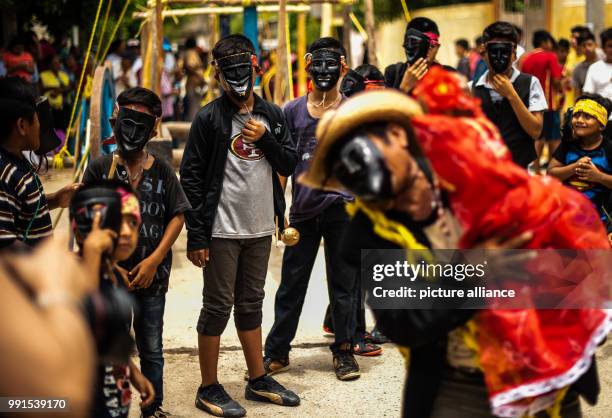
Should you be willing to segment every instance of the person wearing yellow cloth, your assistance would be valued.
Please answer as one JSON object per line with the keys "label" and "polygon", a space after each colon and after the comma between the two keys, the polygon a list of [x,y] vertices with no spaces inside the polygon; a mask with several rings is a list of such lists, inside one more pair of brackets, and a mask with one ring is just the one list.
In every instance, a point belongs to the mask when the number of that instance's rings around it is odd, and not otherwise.
{"label": "person wearing yellow cloth", "polygon": [[48,70],[41,72],[41,81],[43,94],[47,97],[53,113],[54,125],[55,129],[65,130],[68,122],[68,108],[67,97],[72,88],[68,74],[61,69],[61,63],[58,56],[52,56],[49,60]]}
{"label": "person wearing yellow cloth", "polygon": [[[608,99],[596,94],[586,94],[578,98],[573,108],[571,119],[571,138],[565,138],[553,156],[547,173],[581,192],[587,196],[599,211],[602,219],[607,225],[611,222],[607,217],[606,212],[610,212],[610,201],[612,185],[612,141],[604,133],[612,107],[612,102]],[[608,226],[608,231],[611,232],[612,227]]]}

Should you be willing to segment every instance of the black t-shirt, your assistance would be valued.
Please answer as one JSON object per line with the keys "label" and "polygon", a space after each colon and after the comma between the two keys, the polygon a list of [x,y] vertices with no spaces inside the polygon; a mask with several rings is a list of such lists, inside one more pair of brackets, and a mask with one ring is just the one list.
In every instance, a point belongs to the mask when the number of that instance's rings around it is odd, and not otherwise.
{"label": "black t-shirt", "polygon": [[[590,150],[585,150],[580,146],[579,142],[562,142],[554,153],[553,158],[560,162],[564,166],[572,164],[584,156],[589,157],[595,166],[601,171],[609,175],[612,174],[612,142],[604,136],[600,145],[594,149]],[[603,221],[607,223],[607,218],[602,208],[608,209],[611,191],[601,184],[580,180],[575,174],[563,182],[583,193],[596,206],[599,211]]]}
{"label": "black t-shirt", "polygon": [[[129,271],[140,262],[152,254],[161,242],[167,226],[174,217],[188,210],[190,206],[174,171],[171,167],[156,157],[154,162],[150,169],[143,171],[142,179],[138,188],[142,220],[137,248],[129,259],[119,264]],[[158,268],[152,284],[149,288],[136,290],[138,294],[159,295],[167,292],[172,262],[172,252],[170,249]],[[85,173],[83,180],[85,184],[107,178],[112,162],[112,155],[105,155],[90,163]],[[116,168],[115,178],[129,184],[129,176],[125,167],[118,164]]]}

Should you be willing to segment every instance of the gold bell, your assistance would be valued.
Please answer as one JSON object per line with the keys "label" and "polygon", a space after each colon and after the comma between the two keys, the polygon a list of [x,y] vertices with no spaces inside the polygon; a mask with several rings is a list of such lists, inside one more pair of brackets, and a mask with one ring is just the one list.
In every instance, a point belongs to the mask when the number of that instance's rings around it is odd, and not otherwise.
{"label": "gold bell", "polygon": [[299,241],[300,237],[300,233],[299,232],[296,228],[292,227],[286,227],[282,233],[281,238],[282,242],[287,246],[292,246],[296,245]]}

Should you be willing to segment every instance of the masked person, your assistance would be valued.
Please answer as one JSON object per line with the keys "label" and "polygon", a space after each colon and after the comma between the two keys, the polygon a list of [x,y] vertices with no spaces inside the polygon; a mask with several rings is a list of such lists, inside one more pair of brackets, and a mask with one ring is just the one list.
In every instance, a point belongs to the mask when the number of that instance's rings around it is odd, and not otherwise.
{"label": "masked person", "polygon": [[349,69],[345,76],[342,79],[340,86],[340,91],[344,96],[349,97],[361,91],[385,88],[383,75],[377,67],[369,64],[363,64],[353,70]]}
{"label": "masked person", "polygon": [[[405,31],[403,47],[406,55],[406,62],[393,64],[387,67],[384,74],[386,86],[398,89],[406,93],[410,93],[416,85],[418,81],[422,79],[432,65],[438,65],[436,59],[437,54],[440,48],[440,44],[439,40],[440,34],[437,24],[431,19],[424,17],[418,17],[410,20]],[[449,66],[444,68],[452,69]]]}
{"label": "masked person", "polygon": [[180,169],[181,183],[192,206],[186,217],[188,234],[187,256],[192,263],[203,270],[203,304],[197,324],[201,385],[197,390],[196,404],[198,408],[217,416],[236,417],[244,416],[247,412],[226,391],[218,381],[217,370],[221,335],[226,327],[233,306],[235,323],[247,364],[249,377],[245,392],[245,399],[262,402],[271,402],[285,406],[298,406],[300,398],[266,375],[263,362],[261,327],[265,280],[275,222],[282,228],[285,205],[283,190],[278,174],[286,177],[293,173],[297,158],[281,108],[265,101],[253,93],[253,85],[259,70],[253,44],[245,36],[234,34],[221,39],[213,48],[215,78],[219,80],[224,94],[200,110],[192,125]]}
{"label": "masked person", "polygon": [[[514,164],[496,131],[480,112],[478,102],[464,93],[458,77],[451,77],[436,70],[419,85],[416,92],[430,113],[425,115],[416,102],[396,92],[368,92],[351,99],[321,121],[318,130],[319,146],[310,169],[301,181],[312,187],[349,190],[358,198],[350,210],[354,215],[346,238],[347,258],[360,263],[359,249],[483,248],[488,249],[553,247],[568,248],[602,248],[608,244],[601,224],[592,223],[594,212],[581,197],[559,184],[546,185],[541,177],[532,177]],[[539,417],[547,416],[546,408],[562,417],[581,417],[578,393],[593,403],[599,390],[596,370],[589,347],[600,342],[604,335],[598,332],[599,327],[610,329],[609,319],[604,310],[539,311],[531,309],[511,311],[488,309],[478,311],[446,309],[374,309],[379,326],[395,343],[410,347],[409,370],[405,387],[403,416],[422,418],[465,418],[501,416],[523,416],[528,412]],[[555,365],[555,377],[548,376],[541,368],[511,361],[519,356],[530,358],[561,358],[555,343],[566,344],[583,332],[589,337],[579,341],[580,349]],[[504,214],[489,210],[490,204],[486,197],[495,194],[506,204],[517,199],[511,192],[529,187],[534,191],[519,207]],[[544,204],[553,202],[558,221],[543,235],[541,225],[550,223],[549,217],[528,227],[524,223]],[[544,333],[548,337],[540,346],[524,345],[517,341],[534,341]],[[576,369],[576,364],[585,365],[566,382],[555,378]],[[507,227],[519,223],[515,238],[505,239]],[[446,208],[448,200],[458,210],[453,217]],[[527,317],[534,319],[528,326],[518,326]],[[458,236],[455,219],[461,223],[461,241]],[[537,236],[528,229],[532,226],[540,228]],[[515,393],[512,399],[499,394]],[[511,383],[501,376],[514,376]]]}
{"label": "masked person", "polygon": [[544,93],[537,77],[522,73],[511,65],[515,61],[518,36],[512,24],[505,22],[496,22],[486,27],[483,33],[483,40],[485,47],[484,59],[487,63],[488,71],[477,80],[473,80],[472,93],[481,100],[482,109],[489,119],[496,125],[511,153],[515,163],[525,168],[536,158],[535,140],[540,138],[543,126],[543,113],[548,107]]}
{"label": "masked person", "polygon": [[607,99],[599,95],[587,94],[578,98],[571,114],[571,120],[572,136],[571,141],[563,141],[553,156],[547,173],[554,177],[585,194],[598,210],[604,223],[611,221],[605,213],[610,211],[609,203],[612,186],[612,140],[605,135],[605,129],[608,122],[608,116],[612,110],[612,103]]}
{"label": "masked person", "polygon": [[[99,277],[99,295],[112,303],[123,315],[106,314],[104,326],[112,332],[112,336],[101,337],[97,340],[98,354],[98,362],[91,416],[98,418],[128,418],[131,400],[130,383],[138,390],[144,407],[153,403],[155,391],[152,384],[140,371],[129,357],[133,341],[129,334],[133,301],[124,289],[129,283],[128,277],[123,275],[116,263],[128,259],[137,246],[141,218],[140,209],[136,195],[131,187],[116,180],[112,182],[104,181],[87,185],[76,193],[70,205],[70,220],[83,263],[93,277]],[[93,304],[100,310],[100,303]]]}
{"label": "masked person", "polygon": [[[32,246],[52,234],[52,223],[49,211],[59,207],[67,207],[71,198],[80,185],[72,184],[62,188],[56,192],[45,195],[41,181],[37,173],[46,161],[46,154],[58,146],[60,142],[53,129],[53,121],[49,104],[46,98],[37,98],[32,92],[31,86],[16,76],[0,80],[0,173],[0,191],[3,197],[0,201],[0,248],[16,245]],[[25,152],[35,153],[40,160],[36,169],[24,155]]]}
{"label": "masked person", "polygon": [[307,188],[295,182],[296,178],[307,169],[317,144],[315,133],[320,117],[328,110],[336,108],[343,98],[339,90],[340,79],[348,70],[345,61],[346,52],[339,41],[333,38],[325,37],[315,41],[310,45],[306,57],[306,68],[313,82],[313,91],[286,104],[283,110],[298,153],[298,163],[293,173],[292,203],[289,216],[289,224],[299,232],[300,238],[296,245],[286,247],[284,251],[280,285],[275,297],[275,321],[266,340],[264,362],[268,375],[288,369],[291,343],[296,334],[308,284],[322,237],[325,246],[327,279],[335,334],[335,340],[331,347],[336,375],[340,380],[351,380],[360,377],[359,368],[352,351],[354,332],[357,272],[354,268],[344,263],[340,256],[339,238],[348,224],[348,217],[344,209],[344,202],[351,197],[340,193],[329,193]]}
{"label": "masked person", "polygon": [[140,86],[123,91],[118,97],[112,120],[117,149],[114,153],[100,157],[89,164],[83,179],[85,184],[113,178],[125,183],[138,190],[142,214],[137,248],[129,258],[121,261],[120,266],[127,271],[130,282],[128,289],[133,293],[137,308],[134,324],[135,335],[143,373],[153,383],[156,393],[155,401],[142,410],[144,417],[162,417],[167,413],[162,410],[163,398],[163,319],[172,263],[172,246],[183,228],[185,211],[190,207],[173,168],[144,149],[156,132],[155,128],[161,115],[161,100],[151,91]]}

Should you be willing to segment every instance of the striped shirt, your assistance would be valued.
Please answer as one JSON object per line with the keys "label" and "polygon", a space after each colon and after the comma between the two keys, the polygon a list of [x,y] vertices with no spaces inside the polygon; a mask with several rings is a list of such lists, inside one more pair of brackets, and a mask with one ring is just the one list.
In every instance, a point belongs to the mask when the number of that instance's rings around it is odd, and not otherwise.
{"label": "striped shirt", "polygon": [[40,240],[52,234],[52,223],[46,198],[39,178],[30,163],[26,160],[12,155],[0,148],[0,249],[12,244],[17,240],[30,246],[34,245]]}

